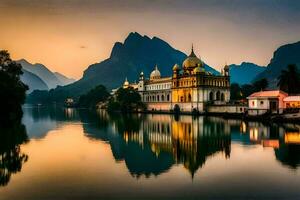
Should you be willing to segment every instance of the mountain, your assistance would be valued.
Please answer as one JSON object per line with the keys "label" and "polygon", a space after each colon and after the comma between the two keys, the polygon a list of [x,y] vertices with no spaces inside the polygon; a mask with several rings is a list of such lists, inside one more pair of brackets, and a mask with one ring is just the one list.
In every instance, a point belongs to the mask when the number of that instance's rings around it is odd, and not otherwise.
{"label": "mountain", "polygon": [[265,67],[259,66],[255,64],[247,62],[243,62],[239,65],[233,64],[229,65],[230,69],[231,83],[237,83],[241,85],[245,84],[249,84],[255,77],[266,69]]}
{"label": "mountain", "polygon": [[20,63],[24,69],[36,75],[42,79],[47,85],[49,89],[55,88],[59,85],[63,85],[55,75],[46,67],[42,64],[36,63],[37,64],[32,64],[25,60],[26,59],[20,59],[22,60],[18,60],[17,63]]}
{"label": "mountain", "polygon": [[[156,37],[150,38],[147,36],[142,36],[138,33],[130,33],[123,43],[119,42],[116,42],[113,47],[109,58],[101,62],[90,65],[84,72],[83,78],[74,83],[64,87],[57,88],[54,92],[71,96],[83,94],[97,85],[102,84],[110,89],[118,87],[123,83],[126,77],[131,81],[138,80],[138,76],[142,70],[147,78],[156,64],[157,64],[162,76],[170,76],[172,73],[172,68],[176,62],[181,65],[183,61],[187,56],[187,55],[172,47],[164,41]],[[206,65],[205,66],[206,70],[218,75],[219,72]]]}
{"label": "mountain", "polygon": [[[177,63],[181,65],[183,61],[187,56],[183,53],[175,49],[164,41],[156,37],[150,38],[147,36],[142,36],[138,33],[130,33],[123,43],[117,42],[113,48],[110,57],[102,62],[91,65],[84,73],[83,80],[97,81],[101,78],[101,83],[110,88],[121,86],[126,76],[131,81],[137,80],[141,70],[147,77],[154,70],[154,66],[157,64],[162,76],[170,76],[172,73],[172,67]],[[214,73],[218,73],[217,71],[205,65],[206,69]],[[116,80],[112,77],[121,77]]]}
{"label": "mountain", "polygon": [[58,72],[54,72],[54,74],[60,82],[61,83],[63,84],[61,85],[67,85],[72,83],[76,81],[75,79],[69,78]]}
{"label": "mountain", "polygon": [[283,69],[286,69],[287,65],[291,64],[295,64],[299,67],[297,68],[300,69],[300,41],[295,43],[284,45],[280,47],[274,52],[273,57],[267,67],[266,70],[256,76],[254,80],[258,80],[262,78],[267,78],[269,81],[269,85],[272,89],[273,88],[277,87],[277,82],[278,82],[277,78],[280,74]]}
{"label": "mountain", "polygon": [[27,93],[31,93],[34,90],[47,90],[49,89],[45,82],[40,78],[36,75],[24,69],[22,69],[23,73],[21,76],[21,81],[27,85],[28,85],[29,89],[27,92]]}

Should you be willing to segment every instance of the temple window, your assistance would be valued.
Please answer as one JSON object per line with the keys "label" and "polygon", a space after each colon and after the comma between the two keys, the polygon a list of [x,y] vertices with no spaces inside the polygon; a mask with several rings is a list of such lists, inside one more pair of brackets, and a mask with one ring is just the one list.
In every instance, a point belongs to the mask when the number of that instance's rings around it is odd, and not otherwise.
{"label": "temple window", "polygon": [[210,92],[209,95],[209,100],[212,101],[213,101],[213,92]]}
{"label": "temple window", "polygon": [[224,101],[225,100],[225,96],[224,93],[221,93],[221,101]]}
{"label": "temple window", "polygon": [[216,100],[219,101],[220,99],[220,91],[217,91],[216,96]]}

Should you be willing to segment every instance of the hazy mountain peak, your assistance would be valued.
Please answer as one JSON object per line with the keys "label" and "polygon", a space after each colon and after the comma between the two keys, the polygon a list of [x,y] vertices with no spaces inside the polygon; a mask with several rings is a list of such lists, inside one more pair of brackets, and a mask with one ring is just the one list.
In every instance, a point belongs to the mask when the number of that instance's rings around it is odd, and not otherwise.
{"label": "hazy mountain peak", "polygon": [[[32,89],[50,89],[55,88],[59,85],[62,86],[68,84],[69,84],[75,81],[74,79],[70,79],[59,73],[54,73],[49,70],[46,66],[40,63],[37,63],[33,64],[28,61],[25,59],[21,59],[16,61],[16,62],[21,64],[23,68],[23,70],[27,72],[25,77],[24,78],[28,84],[32,92]],[[35,77],[31,75],[33,74],[43,81],[42,82],[44,83],[42,83]],[[37,83],[41,83],[41,87],[38,87]],[[44,85],[45,83],[47,86],[46,88]]]}
{"label": "hazy mountain peak", "polygon": [[28,89],[27,93],[30,93],[35,90],[47,90],[49,89],[47,85],[41,78],[34,74],[24,69],[22,69],[23,73],[21,76],[21,78],[22,82],[29,86],[29,91]]}
{"label": "hazy mountain peak", "polygon": [[232,83],[245,84],[249,84],[259,73],[263,72],[266,68],[255,64],[250,62],[243,62],[239,65],[233,64],[229,65],[230,69],[231,81]]}
{"label": "hazy mountain peak", "polygon": [[66,77],[66,76],[58,72],[54,72],[54,74],[59,80],[63,85],[67,85],[72,83],[76,81],[75,79]]}

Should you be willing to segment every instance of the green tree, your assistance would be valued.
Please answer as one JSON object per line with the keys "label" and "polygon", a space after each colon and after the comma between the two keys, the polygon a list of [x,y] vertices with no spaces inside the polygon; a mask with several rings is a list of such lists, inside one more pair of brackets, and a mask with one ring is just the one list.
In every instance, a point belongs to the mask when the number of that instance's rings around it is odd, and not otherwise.
{"label": "green tree", "polygon": [[0,121],[5,123],[10,122],[16,120],[21,120],[22,114],[22,110],[21,106],[24,102],[26,97],[26,90],[28,90],[28,86],[23,83],[20,79],[20,75],[23,74],[22,70],[22,66],[11,60],[10,56],[8,52],[4,50],[0,50],[0,108],[1,110]]}
{"label": "green tree", "polygon": [[106,101],[110,95],[105,87],[106,86],[100,85],[98,87],[97,85],[94,89],[90,90],[87,94],[83,95],[81,95],[78,102],[78,106],[82,107],[95,108],[95,107],[97,104],[97,103]]}
{"label": "green tree", "polygon": [[255,92],[259,91],[264,90],[268,87],[269,84],[267,79],[266,78],[262,78],[262,79],[255,81],[253,84]]}
{"label": "green tree", "polygon": [[257,91],[255,90],[256,88],[251,84],[245,84],[241,86],[241,91],[242,99],[245,99],[253,93]]}
{"label": "green tree", "polygon": [[239,84],[236,83],[232,83],[230,87],[230,92],[231,100],[238,100],[242,99],[242,95],[241,88],[239,85]]}
{"label": "green tree", "polygon": [[123,89],[125,88],[120,88],[116,93],[115,98],[110,101],[108,106],[108,110],[110,111],[114,111],[118,110],[124,112],[130,112],[137,109],[144,109],[145,107],[146,106],[142,103],[140,94],[135,90],[133,88],[129,88]]}
{"label": "green tree", "polygon": [[292,94],[299,93],[300,91],[300,77],[299,73],[295,64],[291,64],[289,65],[288,65],[286,70],[282,70],[281,73],[278,78],[278,82],[277,86],[282,90],[288,93],[288,94]]}

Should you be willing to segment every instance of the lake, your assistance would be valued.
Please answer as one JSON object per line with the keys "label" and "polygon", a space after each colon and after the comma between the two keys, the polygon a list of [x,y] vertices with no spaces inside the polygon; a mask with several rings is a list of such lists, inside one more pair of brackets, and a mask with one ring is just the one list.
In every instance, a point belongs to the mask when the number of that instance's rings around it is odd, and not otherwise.
{"label": "lake", "polygon": [[138,114],[132,115],[110,115],[103,111],[93,112],[68,108],[52,107],[32,107],[27,104],[24,108],[23,124],[8,130],[1,130],[0,153],[0,199],[44,199],[160,199],[246,199],[300,199],[300,126],[292,124],[270,125],[233,119],[225,119],[218,117],[200,117],[151,114],[147,115]]}

